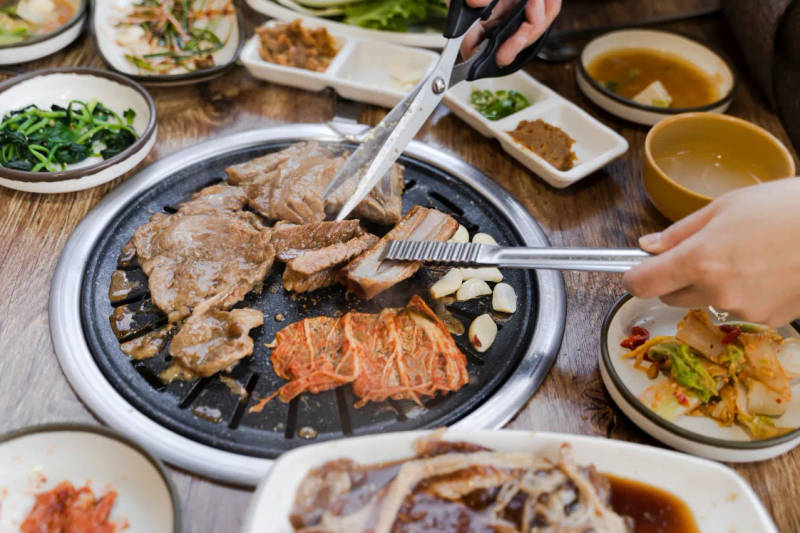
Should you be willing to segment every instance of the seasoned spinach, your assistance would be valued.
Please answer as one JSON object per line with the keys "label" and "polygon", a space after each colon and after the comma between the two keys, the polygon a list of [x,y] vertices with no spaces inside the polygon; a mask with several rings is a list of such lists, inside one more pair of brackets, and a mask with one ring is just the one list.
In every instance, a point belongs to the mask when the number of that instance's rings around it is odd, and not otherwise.
{"label": "seasoned spinach", "polygon": [[0,164],[8,168],[37,172],[50,172],[64,170],[66,166],[80,162],[90,157],[100,157],[107,159],[123,151],[134,143],[138,136],[132,125],[136,113],[131,109],[125,110],[122,117],[97,101],[85,102],[74,99],[65,107],[53,104],[49,110],[32,105],[7,113],[0,122]]}

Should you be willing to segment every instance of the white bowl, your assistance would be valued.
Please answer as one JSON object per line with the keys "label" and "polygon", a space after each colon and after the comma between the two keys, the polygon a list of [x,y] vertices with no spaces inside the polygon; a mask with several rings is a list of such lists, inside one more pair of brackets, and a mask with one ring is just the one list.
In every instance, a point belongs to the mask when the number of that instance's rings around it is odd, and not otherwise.
{"label": "white bowl", "polygon": [[81,33],[88,15],[88,0],[71,0],[77,9],[75,15],[66,23],[52,32],[13,44],[0,45],[0,65],[16,64],[35,60],[52,54],[64,48],[74,41]]}
{"label": "white bowl", "polygon": [[[506,152],[553,187],[564,188],[595,172],[627,151],[629,147],[627,140],[611,129],[525,72],[519,71],[506,77],[486,79],[458,84],[446,93],[443,101],[453,112],[486,137],[496,138]],[[558,170],[538,155],[515,141],[508,133],[516,128],[521,120],[533,121],[539,119],[559,128],[576,141],[572,148],[577,158],[573,167],[566,171]],[[500,120],[491,121],[479,113],[471,104],[471,94],[473,90],[517,90],[528,98],[532,105]]]}
{"label": "white bowl", "polygon": [[213,54],[215,66],[185,73],[171,74],[144,74],[124,57],[129,51],[117,42],[114,20],[119,18],[136,0],[98,0],[93,3],[91,21],[92,29],[99,54],[109,67],[139,82],[149,86],[173,86],[197,83],[218,77],[235,64],[244,42],[244,36],[241,12],[238,8],[236,14],[228,17],[220,31],[230,30],[230,35],[224,47]]}
{"label": "white bowl", "polygon": [[[732,101],[737,84],[735,76],[727,61],[717,53],[701,43],[679,34],[664,31],[631,29],[607,33],[589,42],[582,51],[576,72],[577,83],[582,92],[594,103],[615,116],[644,125],[653,125],[667,117],[686,112],[697,111],[716,112],[723,113],[728,109]],[[674,54],[689,61],[716,81],[719,95],[723,95],[717,101],[708,105],[694,108],[662,108],[644,105],[622,97],[604,88],[588,74],[587,67],[597,57],[610,51],[626,48],[653,49]]]}
{"label": "white bowl", "polygon": [[[555,458],[562,443],[569,443],[573,448],[578,464],[594,464],[600,472],[641,482],[663,489],[681,498],[689,507],[701,531],[708,533],[752,532],[777,533],[777,529],[761,503],[748,484],[730,468],[716,463],[653,447],[595,437],[540,432],[503,430],[489,431],[451,429],[446,432],[445,439],[455,441],[467,441],[501,451],[521,451],[545,455]],[[413,442],[431,432],[417,431],[359,437],[311,445],[296,449],[283,455],[257,489],[245,518],[242,533],[260,533],[268,528],[271,533],[289,533],[293,531],[288,519],[298,485],[310,469],[334,459],[350,458],[364,465],[400,460],[414,456]]]}
{"label": "white bowl", "polygon": [[126,533],[181,533],[180,502],[162,464],[141,448],[115,432],[101,427],[75,424],[54,424],[16,430],[0,437],[0,487],[4,488],[0,518],[0,531],[19,531],[19,525],[33,506],[35,493],[51,490],[62,481],[70,481],[77,489],[88,484],[98,498],[110,488],[118,492],[109,520],[129,523]]}
{"label": "white bowl", "polygon": [[[656,381],[648,379],[644,372],[633,368],[633,361],[622,357],[628,350],[619,346],[620,342],[630,334],[631,327],[635,325],[646,327],[652,336],[665,335],[674,335],[678,323],[686,313],[688,309],[668,307],[656,299],[641,299],[626,295],[619,299],[606,316],[601,335],[600,371],[602,379],[612,398],[620,408],[636,425],[659,441],[678,450],[715,460],[731,462],[745,462],[765,460],[788,452],[800,443],[800,428],[784,436],[762,440],[751,440],[743,429],[737,426],[723,427],[708,417],[683,416],[671,422],[660,417],[638,399],[639,394]],[[792,391],[792,400],[785,414],[776,420],[777,425],[796,427],[800,426],[800,386],[793,386]],[[785,337],[800,337],[796,328],[788,326],[778,330]],[[658,379],[667,379],[661,375]]]}
{"label": "white bowl", "polygon": [[134,143],[122,152],[106,160],[94,160],[88,159],[57,172],[29,172],[10,169],[0,166],[0,186],[23,191],[42,193],[63,193],[91,188],[114,179],[133,169],[146,157],[154,145],[156,137],[156,112],[154,102],[145,89],[135,82],[119,74],[98,69],[78,67],[45,69],[14,77],[0,84],[0,118],[7,112],[33,104],[43,107],[58,104],[66,107],[69,101],[74,99],[85,100],[95,99],[119,114],[129,108],[137,112],[133,125],[139,136]]}

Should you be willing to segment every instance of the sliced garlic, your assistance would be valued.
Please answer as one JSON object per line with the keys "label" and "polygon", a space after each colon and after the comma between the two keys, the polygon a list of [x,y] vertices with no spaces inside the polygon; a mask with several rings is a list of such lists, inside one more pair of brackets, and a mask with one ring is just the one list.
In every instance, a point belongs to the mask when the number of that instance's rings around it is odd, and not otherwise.
{"label": "sliced garlic", "polygon": [[467,230],[463,225],[459,225],[458,229],[456,231],[453,236],[449,240],[449,242],[462,243],[469,243],[469,234]]}
{"label": "sliced garlic", "polygon": [[478,244],[494,245],[498,245],[497,241],[490,235],[485,233],[476,233],[472,238],[472,242]]}
{"label": "sliced garlic", "polygon": [[480,279],[484,281],[497,283],[503,280],[503,276],[500,270],[495,267],[483,267],[479,268],[460,268],[463,279]]}
{"label": "sliced garlic", "polygon": [[459,268],[454,268],[449,271],[429,288],[430,294],[433,299],[438,299],[456,292],[462,286],[463,278]]}
{"label": "sliced garlic", "polygon": [[487,295],[492,294],[492,291],[488,284],[484,281],[479,279],[470,279],[465,281],[457,291],[456,298],[459,301],[465,301]]}
{"label": "sliced garlic", "polygon": [[506,313],[515,313],[517,306],[517,297],[513,287],[506,283],[499,283],[494,287],[492,301],[492,308],[496,311]]}
{"label": "sliced garlic", "polygon": [[497,335],[497,326],[489,314],[482,314],[473,320],[468,331],[470,341],[474,348],[479,352],[485,352],[493,343]]}

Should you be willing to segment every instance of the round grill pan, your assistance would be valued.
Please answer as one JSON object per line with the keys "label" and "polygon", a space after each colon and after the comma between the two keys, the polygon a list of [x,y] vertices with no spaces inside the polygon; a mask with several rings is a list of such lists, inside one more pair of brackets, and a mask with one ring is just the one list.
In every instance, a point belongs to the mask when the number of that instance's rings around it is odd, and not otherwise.
{"label": "round grill pan", "polygon": [[[426,269],[369,302],[346,296],[341,288],[324,289],[305,296],[292,296],[279,285],[283,266],[276,262],[260,294],[250,294],[240,305],[264,310],[266,324],[251,333],[255,341],[254,354],[223,375],[239,383],[249,394],[244,400],[217,376],[190,382],[161,383],[157,375],[170,364],[166,350],[152,359],[133,362],[122,352],[108,320],[113,308],[107,296],[111,275],[118,267],[127,270],[130,278],[145,278],[135,265],[117,263],[120,251],[135,229],[157,212],[172,212],[198,189],[225,179],[224,168],[283,148],[296,141],[313,138],[325,142],[341,142],[326,126],[290,126],[236,135],[179,152],[146,169],[111,193],[84,221],[67,244],[55,276],[51,296],[51,330],[62,367],[80,396],[103,420],[134,437],[167,460],[194,471],[230,481],[253,483],[263,474],[271,458],[302,444],[356,435],[461,424],[473,427],[496,427],[506,422],[537,388],[555,358],[564,324],[564,298],[560,274],[506,269],[505,280],[517,290],[520,310],[501,325],[496,342],[484,355],[473,351],[464,335],[454,339],[467,356],[471,383],[454,393],[425,400],[425,409],[405,400],[374,403],[355,409],[355,398],[349,386],[315,395],[303,395],[288,404],[273,399],[261,413],[249,413],[247,408],[285,383],[270,369],[268,344],[280,328],[303,318],[353,310],[376,312],[385,307],[403,307],[413,293],[422,294],[441,273]],[[405,213],[413,204],[434,207],[455,217],[472,232],[485,231],[505,245],[546,245],[546,239],[527,213],[495,184],[457,160],[419,145],[412,145],[400,161],[406,168]],[[132,310],[138,336],[164,323],[165,317],[153,307],[146,290],[139,290],[122,304]],[[453,305],[454,314],[467,326],[473,317],[488,310],[486,300]],[[63,328],[69,309],[76,311],[70,333]]]}

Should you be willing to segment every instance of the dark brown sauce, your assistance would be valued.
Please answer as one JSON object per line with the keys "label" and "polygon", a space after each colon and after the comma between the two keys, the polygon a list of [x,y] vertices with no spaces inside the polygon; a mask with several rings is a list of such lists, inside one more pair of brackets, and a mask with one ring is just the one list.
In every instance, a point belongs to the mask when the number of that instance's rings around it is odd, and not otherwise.
{"label": "dark brown sauce", "polygon": [[615,512],[632,518],[635,522],[634,533],[701,533],[688,506],[683,500],[669,492],[641,482],[605,474],[612,484],[612,507]]}

